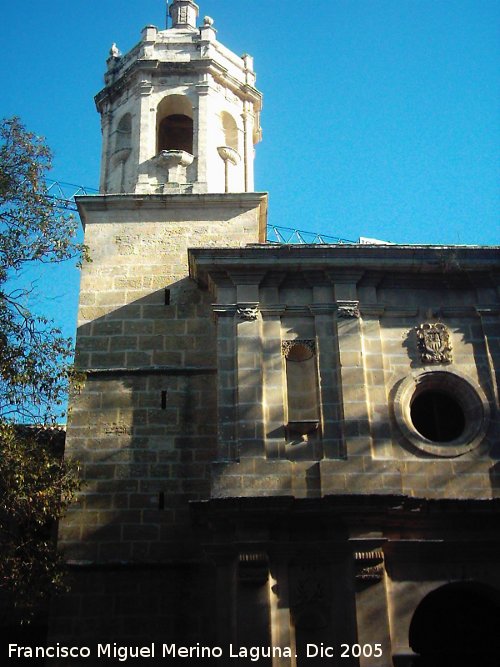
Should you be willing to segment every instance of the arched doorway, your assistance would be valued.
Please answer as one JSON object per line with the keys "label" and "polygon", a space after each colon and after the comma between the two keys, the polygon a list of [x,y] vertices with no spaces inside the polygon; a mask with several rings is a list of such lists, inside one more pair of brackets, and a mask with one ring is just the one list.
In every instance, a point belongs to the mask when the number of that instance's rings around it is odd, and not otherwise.
{"label": "arched doorway", "polygon": [[414,661],[412,667],[470,667],[476,665],[483,667],[498,667],[500,663],[500,635],[498,631],[500,624],[500,592],[491,587],[478,583],[469,582],[444,585],[428,594],[417,607],[411,622],[409,634],[409,645],[418,656]]}

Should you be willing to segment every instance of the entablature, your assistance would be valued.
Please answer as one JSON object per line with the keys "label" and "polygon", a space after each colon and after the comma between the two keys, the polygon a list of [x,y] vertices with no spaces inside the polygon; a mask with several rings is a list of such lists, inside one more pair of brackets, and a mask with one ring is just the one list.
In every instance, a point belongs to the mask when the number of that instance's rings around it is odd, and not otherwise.
{"label": "entablature", "polygon": [[[189,250],[191,277],[204,287],[208,286],[209,274],[216,273],[236,276],[243,270],[247,276],[253,273],[259,274],[261,285],[274,284],[281,285],[288,275],[302,275],[306,284],[332,284],[395,289],[474,289],[478,285],[494,288],[499,284],[497,268],[500,258],[500,248],[496,246],[486,247],[415,246],[317,245],[267,245],[259,244],[236,249],[230,248],[198,248]],[[455,269],[451,269],[446,257],[453,258]]]}

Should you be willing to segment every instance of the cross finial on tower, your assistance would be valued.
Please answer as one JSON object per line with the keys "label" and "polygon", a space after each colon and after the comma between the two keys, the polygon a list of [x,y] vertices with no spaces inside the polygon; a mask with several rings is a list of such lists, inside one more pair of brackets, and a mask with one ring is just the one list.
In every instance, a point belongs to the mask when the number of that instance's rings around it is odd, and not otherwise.
{"label": "cross finial on tower", "polygon": [[196,21],[198,16],[199,10],[198,6],[191,0],[174,0],[169,7],[169,11],[172,21],[172,28],[189,29],[196,29]]}

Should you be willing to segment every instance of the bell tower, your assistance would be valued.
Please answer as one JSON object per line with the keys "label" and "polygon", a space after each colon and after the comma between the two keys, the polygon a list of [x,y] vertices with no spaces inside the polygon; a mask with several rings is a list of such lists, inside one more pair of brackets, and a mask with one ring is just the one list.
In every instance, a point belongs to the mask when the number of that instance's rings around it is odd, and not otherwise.
{"label": "bell tower", "polygon": [[160,194],[244,193],[254,191],[254,145],[262,138],[259,119],[262,95],[256,88],[252,57],[247,55],[238,56],[219,43],[213,20],[206,15],[201,26],[197,28],[198,6],[190,0],[175,0],[167,7],[172,26],[162,31],[150,25],[143,29],[140,42],[128,53],[123,56],[114,44],[107,62],[104,88],[96,97],[96,105],[102,120],[102,159],[100,188],[101,194],[121,193]]}

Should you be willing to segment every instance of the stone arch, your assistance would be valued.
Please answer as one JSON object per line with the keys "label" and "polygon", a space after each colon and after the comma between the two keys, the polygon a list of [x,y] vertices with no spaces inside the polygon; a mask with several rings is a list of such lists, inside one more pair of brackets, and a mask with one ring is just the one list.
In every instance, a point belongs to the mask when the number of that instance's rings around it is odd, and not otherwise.
{"label": "stone arch", "polygon": [[500,625],[500,591],[490,586],[475,582],[457,582],[444,585],[426,595],[415,610],[409,629],[409,645],[417,656],[412,663],[412,667],[441,667],[448,664],[458,667],[477,665],[489,667],[500,664],[500,638],[498,632]]}
{"label": "stone arch", "polygon": [[225,111],[222,111],[221,116],[221,121],[224,138],[224,145],[238,152],[239,152],[239,140],[237,123],[236,122],[232,115]]}
{"label": "stone arch", "polygon": [[132,124],[131,113],[125,113],[121,118],[117,126],[115,137],[115,150],[130,149],[131,145]]}
{"label": "stone arch", "polygon": [[165,96],[160,102],[157,109],[157,154],[164,150],[182,150],[193,155],[193,107],[188,97],[184,95],[173,94]]}

